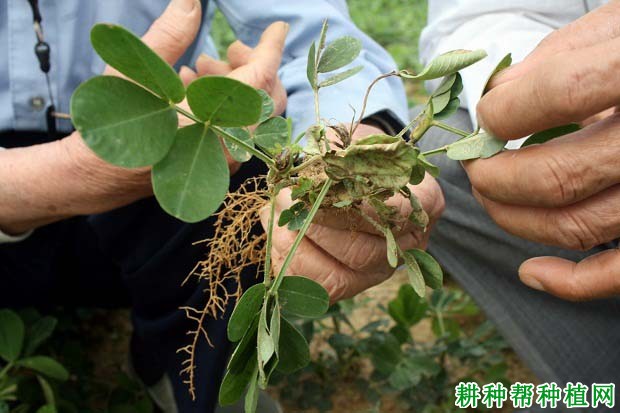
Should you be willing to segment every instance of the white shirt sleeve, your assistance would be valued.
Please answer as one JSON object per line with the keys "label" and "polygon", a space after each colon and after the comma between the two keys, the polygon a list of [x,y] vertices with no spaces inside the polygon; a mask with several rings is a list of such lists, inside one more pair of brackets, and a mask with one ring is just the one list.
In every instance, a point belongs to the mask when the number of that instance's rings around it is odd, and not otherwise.
{"label": "white shirt sleeve", "polygon": [[421,34],[420,43],[420,51],[423,62],[427,62],[439,54],[458,49],[484,49],[488,54],[487,58],[462,71],[464,89],[461,98],[461,106],[469,110],[473,125],[476,125],[476,107],[489,74],[507,53],[512,53],[513,63],[521,61],[551,32],[579,18],[593,7],[605,1],[557,0],[429,0],[428,24]]}
{"label": "white shirt sleeve", "polygon": [[[33,231],[29,231],[23,234],[22,234],[15,236],[10,235],[6,234],[0,230],[0,244],[13,243],[14,243],[22,241],[27,238],[31,235]],[[4,150],[4,148],[0,147],[0,150]]]}

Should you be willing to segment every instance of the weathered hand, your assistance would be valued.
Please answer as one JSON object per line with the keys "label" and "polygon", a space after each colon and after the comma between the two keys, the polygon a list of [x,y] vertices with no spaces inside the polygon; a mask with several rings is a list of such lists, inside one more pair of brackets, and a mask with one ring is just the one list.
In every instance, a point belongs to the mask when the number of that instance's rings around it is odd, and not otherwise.
{"label": "weathered hand", "polygon": [[[493,81],[492,88],[482,99],[478,106],[479,121],[484,128],[500,138],[515,139],[539,131],[573,122],[589,124],[584,129],[546,143],[503,153],[490,159],[468,162],[465,166],[474,189],[474,194],[495,221],[508,232],[538,242],[579,250],[585,250],[620,237],[620,172],[618,168],[620,115],[601,116],[620,102],[620,80],[616,71],[620,61],[620,3],[613,2],[550,35],[526,60],[501,74]],[[571,300],[591,299],[620,294],[620,253],[614,249],[590,257],[578,263],[555,257],[532,258],[521,265],[519,272],[522,281],[531,287]]]}
{"label": "weathered hand", "polygon": [[[295,256],[288,270],[288,275],[302,275],[313,279],[323,285],[329,292],[332,302],[353,296],[364,290],[382,282],[391,276],[395,270],[387,263],[386,239],[361,217],[353,217],[344,221],[341,214],[319,213],[310,227]],[[410,187],[411,191],[416,194],[430,218],[429,228],[424,232],[406,220],[411,211],[410,201],[399,195],[395,196],[388,201],[389,205],[399,207],[404,224],[395,236],[402,249],[424,248],[428,240],[430,228],[442,213],[444,206],[444,199],[438,183],[428,175],[420,185]],[[274,271],[278,271],[296,236],[296,232],[277,226],[274,226],[272,254]],[[292,203],[289,190],[281,192],[277,199],[276,210],[276,223],[281,211],[290,207]],[[361,124],[356,133],[358,139],[373,134],[384,134],[380,129]],[[264,210],[261,215],[263,227],[267,228],[268,218],[268,210]],[[369,215],[373,215],[369,208],[364,208]]]}

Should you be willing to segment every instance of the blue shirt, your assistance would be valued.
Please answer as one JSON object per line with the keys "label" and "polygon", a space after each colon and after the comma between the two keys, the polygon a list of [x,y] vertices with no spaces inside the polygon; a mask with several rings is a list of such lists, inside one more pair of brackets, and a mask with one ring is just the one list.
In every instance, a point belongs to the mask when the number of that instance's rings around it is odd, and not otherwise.
{"label": "blue shirt", "polygon": [[[365,69],[353,78],[321,91],[321,110],[323,118],[334,121],[349,121],[352,117],[352,105],[359,112],[363,96],[368,85],[379,75],[395,69],[395,63],[385,50],[358,29],[350,19],[345,0],[211,0],[203,17],[203,23],[197,39],[177,65],[185,64],[191,67],[200,53],[218,56],[213,42],[208,33],[216,6],[220,9],[239,39],[251,46],[255,45],[263,30],[272,22],[282,20],[290,24],[280,76],[288,94],[287,116],[293,119],[297,133],[313,123],[313,97],[306,76],[307,51],[311,43],[318,38],[323,19],[329,19],[328,40],[344,35],[350,35],[363,40],[363,51],[354,65],[363,64]],[[102,72],[105,65],[97,56],[89,42],[89,30],[97,22],[108,22],[122,25],[141,36],[168,5],[168,0],[39,0],[45,38],[51,48],[51,84],[57,111],[68,113],[71,94],[80,83]],[[47,86],[33,51],[36,40],[32,25],[32,14],[27,0],[2,0],[0,4],[0,130],[46,130],[45,109],[48,104]],[[379,113],[393,121],[405,122],[407,118],[407,105],[403,87],[399,79],[392,78],[380,82],[373,91],[367,111],[368,115]],[[58,122],[59,130],[70,131],[72,126],[66,119]]]}

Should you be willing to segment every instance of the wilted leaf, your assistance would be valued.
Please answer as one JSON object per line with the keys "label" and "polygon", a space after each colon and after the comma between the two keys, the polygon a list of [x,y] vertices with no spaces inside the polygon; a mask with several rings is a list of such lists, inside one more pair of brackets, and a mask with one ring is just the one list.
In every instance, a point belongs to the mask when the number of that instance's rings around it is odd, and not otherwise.
{"label": "wilted leaf", "polygon": [[1,358],[8,362],[13,362],[17,360],[21,354],[24,341],[25,331],[24,323],[16,313],[7,309],[0,310],[0,358]]}
{"label": "wilted leaf", "polygon": [[314,186],[314,182],[310,179],[305,177],[299,177],[296,185],[292,187],[291,195],[291,199],[295,200],[302,197],[312,190]]}
{"label": "wilted leaf", "polygon": [[259,118],[258,123],[262,123],[271,117],[274,113],[275,108],[275,104],[273,100],[267,92],[261,89],[256,90],[260,95],[262,100],[262,104],[261,113]]}
{"label": "wilted leaf", "polygon": [[[252,158],[252,154],[231,140],[220,136],[220,137],[226,146],[231,156],[235,161],[240,162],[246,162]],[[240,128],[224,128],[225,131],[238,139],[242,141],[251,147],[254,147],[254,142],[250,134],[246,129]]]}
{"label": "wilted leaf", "polygon": [[113,76],[97,76],[85,82],[78,87],[71,98],[71,114],[73,123],[89,147],[100,157],[108,162],[122,167],[133,168],[153,165],[165,157],[174,141],[178,123],[177,113],[169,103],[155,96],[132,82]]}
{"label": "wilted leaf", "polygon": [[277,357],[279,353],[280,324],[281,320],[281,315],[279,297],[280,296],[276,295],[273,305],[273,309],[269,327],[270,333],[274,343],[274,350]]}
{"label": "wilted leaf", "polygon": [[291,142],[290,141],[288,124],[285,118],[279,117],[273,117],[262,123],[258,126],[254,132],[254,140],[257,145],[266,151],[274,155],[278,153]]}
{"label": "wilted leaf", "polygon": [[285,276],[278,291],[279,300],[282,310],[286,313],[292,314],[299,317],[314,318],[322,316],[327,310],[329,306],[329,296],[327,292],[321,285],[310,279],[302,276]]}
{"label": "wilted leaf", "polygon": [[326,170],[327,175],[336,181],[348,180],[355,188],[355,192],[360,195],[368,195],[381,188],[397,190],[408,184],[412,169],[416,162],[417,154],[415,148],[408,144],[398,137],[392,137],[385,135],[375,135],[355,143],[344,150],[326,154],[324,160],[327,165]]}
{"label": "wilted leaf", "polygon": [[257,334],[258,364],[259,378],[261,383],[261,387],[265,387],[267,383],[267,379],[265,373],[265,367],[269,361],[273,356],[275,352],[275,347],[273,339],[269,332],[267,322],[267,314],[268,306],[264,304],[260,314]]}
{"label": "wilted leaf", "polygon": [[580,125],[573,123],[545,130],[534,134],[529,137],[520,147],[524,147],[535,144],[542,144],[551,140],[568,134],[573,133],[581,129]]}
{"label": "wilted leaf", "polygon": [[276,370],[285,374],[291,374],[307,365],[310,361],[310,356],[308,344],[306,340],[300,332],[288,321],[284,317],[281,320],[281,326],[279,347],[287,351],[280,351],[280,359],[278,364]]}
{"label": "wilted leaf", "polygon": [[105,62],[129,78],[142,85],[156,94],[177,103],[181,102],[185,96],[185,88],[180,78],[174,69],[151,49],[143,43],[141,39],[121,26],[106,23],[95,25],[91,31],[91,42],[93,47]]}
{"label": "wilted leaf", "polygon": [[240,340],[251,325],[255,317],[259,313],[265,294],[265,287],[262,282],[251,287],[244,293],[234,309],[228,324],[227,331],[228,339],[233,342],[236,342]]}
{"label": "wilted leaf", "polygon": [[345,36],[335,40],[328,45],[322,53],[318,65],[318,73],[327,73],[342,68],[355,60],[359,54],[362,48],[362,43],[359,39],[349,36]]}
{"label": "wilted leaf", "polygon": [[41,373],[50,378],[62,381],[66,381],[69,377],[69,373],[62,365],[52,358],[44,356],[35,356],[22,359],[16,362],[16,365],[22,367]]}
{"label": "wilted leaf", "polygon": [[260,93],[250,86],[231,78],[219,76],[209,76],[197,79],[190,84],[187,89],[187,101],[195,116],[204,121],[208,121],[215,125],[225,127],[236,127],[249,126],[257,123],[261,115],[263,106],[263,100]]}
{"label": "wilted leaf", "polygon": [[447,155],[450,159],[457,160],[464,160],[480,158],[487,158],[492,156],[501,151],[506,144],[506,142],[498,139],[485,132],[482,132],[475,135],[470,135],[470,136],[455,142],[448,146]]}
{"label": "wilted leaf", "polygon": [[409,281],[415,292],[419,297],[424,297],[426,290],[425,285],[425,281],[421,270],[416,260],[416,258],[409,249],[408,251],[403,251],[402,258],[404,259],[408,277]]}
{"label": "wilted leaf", "polygon": [[440,265],[437,262],[431,255],[424,251],[419,249],[412,249],[407,251],[412,254],[418,263],[424,277],[426,284],[433,289],[440,289],[443,285],[443,272]]}
{"label": "wilted leaf", "polygon": [[328,87],[343,81],[353,76],[362,71],[364,67],[360,65],[353,68],[337,74],[319,83],[318,87]]}
{"label": "wilted leaf", "polygon": [[428,214],[424,210],[422,205],[416,195],[410,191],[408,187],[403,187],[401,190],[406,194],[410,201],[410,204],[412,208],[412,211],[408,218],[409,220],[417,226],[424,229],[428,226],[429,220]]}
{"label": "wilted leaf", "polygon": [[410,79],[428,80],[438,78],[452,74],[477,62],[487,56],[487,53],[483,50],[476,50],[472,51],[468,50],[454,50],[438,56],[431,61],[418,75],[412,75],[405,71],[400,71],[400,76]]}
{"label": "wilted leaf", "polygon": [[488,91],[488,87],[490,82],[494,75],[507,68],[512,64],[512,58],[511,53],[509,53],[500,60],[500,61],[491,73],[488,78],[483,89],[483,95]]}
{"label": "wilted leaf", "polygon": [[162,208],[171,215],[185,222],[193,223],[206,219],[219,208],[226,196],[229,185],[229,168],[219,139],[212,130],[201,124],[194,124],[178,130],[177,136],[167,156],[153,167],[152,174],[153,189],[156,197]]}
{"label": "wilted leaf", "polygon": [[384,232],[386,240],[387,246],[387,259],[390,266],[394,268],[398,267],[398,247],[396,241],[392,232],[389,228],[386,228]]}

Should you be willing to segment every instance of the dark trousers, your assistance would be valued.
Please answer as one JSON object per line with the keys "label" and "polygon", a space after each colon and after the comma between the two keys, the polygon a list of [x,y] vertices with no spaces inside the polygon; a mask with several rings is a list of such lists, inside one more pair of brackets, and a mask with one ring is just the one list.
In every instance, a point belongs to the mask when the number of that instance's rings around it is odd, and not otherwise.
{"label": "dark trousers", "polygon": [[[146,384],[151,386],[167,374],[172,383],[179,413],[212,412],[215,408],[219,386],[230,350],[230,344],[226,338],[226,326],[233,302],[222,319],[206,321],[206,329],[214,346],[210,346],[202,339],[197,349],[195,370],[197,401],[192,401],[180,374],[184,355],[176,351],[189,343],[190,337],[185,333],[196,328],[179,308],[185,306],[202,308],[207,299],[206,285],[191,281],[182,287],[181,283],[194,266],[206,253],[204,244],[192,246],[193,242],[210,237],[213,233],[213,218],[191,225],[179,221],[163,212],[154,199],[150,198],[107,213],[73,218],[37,229],[29,238],[20,243],[0,245],[0,308],[35,306],[40,308],[53,305],[103,307],[131,306],[134,329],[132,352],[135,369]],[[45,142],[47,137],[30,133],[0,133],[0,147],[23,146]],[[231,178],[232,191],[248,178],[265,171],[262,164],[253,159]],[[255,283],[255,269],[250,269],[244,277],[244,283]]]}

